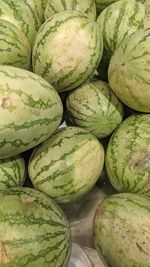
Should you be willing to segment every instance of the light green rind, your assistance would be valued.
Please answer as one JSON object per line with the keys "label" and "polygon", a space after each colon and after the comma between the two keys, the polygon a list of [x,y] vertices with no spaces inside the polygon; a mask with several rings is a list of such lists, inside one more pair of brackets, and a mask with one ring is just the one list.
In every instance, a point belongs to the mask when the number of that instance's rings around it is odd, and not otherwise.
{"label": "light green rind", "polygon": [[122,192],[126,192],[141,193],[150,196],[150,185],[149,181],[150,177],[150,114],[141,115],[133,115],[127,118],[114,133],[111,138],[107,147],[106,156],[106,168],[109,179],[112,184],[118,191]]}
{"label": "light green rind", "polygon": [[10,187],[22,186],[24,184],[26,172],[25,162],[22,156],[18,155],[20,156],[17,156],[12,158],[0,160],[0,190],[2,189],[6,189]]}
{"label": "light green rind", "polygon": [[34,40],[38,30],[40,26],[40,22],[29,4],[27,4],[26,0],[1,0],[0,9],[0,18],[6,20],[10,22],[21,29],[27,37],[31,45],[33,45]]}
{"label": "light green rind", "polygon": [[98,80],[98,81],[91,82],[86,84],[72,92],[67,99],[67,109],[72,119],[77,125],[82,127],[93,134],[99,138],[103,138],[111,134],[115,129],[122,121],[124,112],[122,103],[119,101],[112,91],[109,85],[106,83]]}
{"label": "light green rind", "polygon": [[36,17],[37,15],[41,23],[44,22],[45,18],[44,20],[44,15],[46,3],[46,0],[25,0],[25,2],[29,4],[34,12],[36,13]]}
{"label": "light green rind", "polygon": [[129,193],[124,193],[113,195],[106,199],[100,205],[97,209],[94,220],[94,239],[95,245],[100,256],[105,263],[105,266],[112,267],[150,267],[150,233],[149,229],[150,221],[150,199],[143,196]]}
{"label": "light green rind", "polygon": [[50,16],[54,15],[54,14],[64,10],[77,10],[82,12],[86,14],[90,17],[95,20],[96,18],[96,6],[94,1],[92,0],[47,0],[46,4],[45,15],[45,19],[49,18]]}
{"label": "light green rind", "polygon": [[37,75],[25,70],[18,68],[7,66],[1,65],[0,68],[0,138],[0,158],[8,158],[15,155],[19,154],[37,145],[47,139],[57,128],[61,122],[63,110],[62,103],[58,94],[54,88],[47,82]]}
{"label": "light green rind", "polygon": [[56,14],[48,19],[42,26],[39,31],[34,45],[33,52],[33,56],[32,60],[34,72],[38,74],[47,80],[59,91],[67,91],[73,89],[82,84],[91,77],[94,73],[100,61],[102,55],[103,45],[101,36],[98,25],[95,21],[90,19],[85,15],[81,12],[76,11],[72,10],[67,10]]}
{"label": "light green rind", "polygon": [[127,1],[129,0],[121,0],[123,1],[118,1],[107,7],[99,16],[97,20],[97,22],[101,31],[103,38],[104,47],[103,60],[104,61],[105,61],[107,65],[111,57],[114,52],[120,45],[124,39],[128,36],[130,36],[135,32],[140,29],[144,27],[145,9],[144,5],[135,0]]}
{"label": "light green rind", "polygon": [[110,85],[115,94],[121,99],[123,103],[124,103],[131,108],[138,111],[150,113],[150,28],[147,29],[139,31],[129,38],[126,39],[115,52],[111,59],[108,72],[108,77]]}
{"label": "light green rind", "polygon": [[30,65],[31,53],[31,48],[26,36],[24,34],[20,29],[11,23],[5,20],[0,19],[0,65],[7,65],[19,67],[25,69],[29,69]]}
{"label": "light green rind", "polygon": [[104,162],[104,150],[100,142],[93,135],[81,128],[77,127],[68,127],[66,128],[62,128],[56,131],[54,135],[46,141],[40,146],[34,150],[30,159],[28,168],[30,177],[35,188],[46,193],[52,197],[58,202],[63,203],[72,201],[77,199],[81,197],[91,190],[94,185],[98,179],[102,171]]}
{"label": "light green rind", "polygon": [[26,188],[16,188],[12,189],[6,190],[0,192],[0,230],[1,260],[0,267],[66,267],[67,265],[70,254],[70,231],[68,223],[64,214],[60,208],[47,195],[32,189]]}

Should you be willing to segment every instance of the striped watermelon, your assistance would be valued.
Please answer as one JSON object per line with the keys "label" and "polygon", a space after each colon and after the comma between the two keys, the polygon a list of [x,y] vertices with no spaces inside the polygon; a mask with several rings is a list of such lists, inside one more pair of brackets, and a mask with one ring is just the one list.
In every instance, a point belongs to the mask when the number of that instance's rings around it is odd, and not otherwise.
{"label": "striped watermelon", "polygon": [[54,201],[45,194],[29,188],[13,188],[0,192],[0,232],[1,262],[1,267],[66,267],[70,254],[70,231],[68,223],[64,214],[60,208],[56,205]]}
{"label": "striped watermelon", "polygon": [[29,69],[30,65],[31,50],[30,45],[26,37],[22,31],[17,27],[11,23],[5,20],[0,19],[0,65],[10,65],[26,69]]}
{"label": "striped watermelon", "polygon": [[47,0],[46,4],[45,15],[45,19],[49,18],[50,16],[54,15],[54,14],[64,10],[76,10],[81,11],[86,14],[90,17],[94,19],[96,19],[96,6],[94,1],[92,0],[56,0]]}
{"label": "striped watermelon", "polygon": [[102,54],[103,46],[102,40],[99,29],[95,21],[89,18],[81,12],[76,11],[72,10],[67,10],[58,13],[51,17],[44,23],[40,29],[35,42],[33,50],[33,68],[34,72],[40,75],[47,80],[59,91],[65,91],[73,89],[82,84],[90,77],[93,75],[99,63]]}
{"label": "striped watermelon", "polygon": [[46,4],[46,0],[25,0],[26,3],[30,5],[32,9],[36,14],[37,17],[38,15],[38,18],[42,24],[43,20],[44,22],[44,15]]}
{"label": "striped watermelon", "polygon": [[72,201],[77,199],[85,194],[90,191],[98,179],[101,173],[103,168],[104,158],[104,150],[100,142],[93,135],[81,128],[77,127],[65,127],[57,130],[54,135],[33,151],[32,155],[30,159],[28,168],[30,177],[35,188],[46,193],[52,197],[58,202],[63,203]]}
{"label": "striped watermelon", "polygon": [[121,192],[131,192],[136,193],[138,192],[150,196],[150,185],[149,181],[150,177],[150,114],[144,114],[137,115],[137,114],[128,117],[113,134],[110,140],[107,148],[106,159],[106,168],[108,176],[114,188]]}
{"label": "striped watermelon", "polygon": [[107,7],[113,3],[119,0],[96,0],[96,6],[98,14],[100,13]]}
{"label": "striped watermelon", "polygon": [[107,83],[97,80],[98,81],[91,82],[86,84],[72,92],[67,99],[67,109],[72,119],[75,124],[84,128],[99,138],[105,137],[111,134],[114,129],[122,122],[124,112],[123,111],[123,106],[122,104],[113,93],[111,89]]}
{"label": "striped watermelon", "polygon": [[99,206],[96,211],[94,221],[94,239],[95,245],[98,251],[100,256],[104,262],[105,266],[114,267],[150,267],[150,233],[149,229],[150,223],[150,198],[139,195],[128,193],[122,193],[113,195],[103,201]]}
{"label": "striped watermelon", "polygon": [[136,0],[127,1],[125,0],[121,0],[123,1],[118,1],[107,7],[99,16],[97,20],[97,22],[102,33],[104,45],[103,61],[107,64],[109,63],[110,58],[115,50],[115,49],[119,47],[124,38],[131,35],[138,30],[143,27],[145,15],[145,9],[144,5],[140,3]]}
{"label": "striped watermelon", "polygon": [[26,3],[26,0],[1,0],[0,7],[0,18],[3,19],[4,19],[12,23],[24,32],[24,33],[27,37],[31,45],[32,45],[40,25],[40,21],[38,19],[37,21],[37,16],[35,16],[35,12],[32,10],[31,6]]}
{"label": "striped watermelon", "polygon": [[7,159],[1,159],[0,162],[0,190],[3,189],[9,188],[10,187],[21,186],[24,184],[26,172],[25,163],[23,157],[21,157],[20,155],[15,157]]}
{"label": "striped watermelon", "polygon": [[0,158],[8,158],[12,156],[16,155],[33,147],[37,145],[47,139],[56,129],[59,125],[61,120],[63,111],[62,104],[60,98],[57,93],[51,85],[40,77],[28,71],[18,68],[8,66],[4,66],[0,65],[0,115]]}
{"label": "striped watermelon", "polygon": [[139,31],[129,38],[123,41],[119,48],[117,49],[112,57],[109,67],[108,73],[108,77],[110,85],[114,92],[126,105],[135,110],[143,112],[150,112],[150,77],[149,73],[150,65],[150,29],[148,28]]}

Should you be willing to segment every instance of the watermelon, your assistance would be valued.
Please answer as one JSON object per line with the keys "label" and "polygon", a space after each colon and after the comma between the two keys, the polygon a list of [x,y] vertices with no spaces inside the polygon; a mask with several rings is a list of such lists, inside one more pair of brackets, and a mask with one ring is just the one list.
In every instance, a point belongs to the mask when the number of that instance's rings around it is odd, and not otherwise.
{"label": "watermelon", "polygon": [[96,0],[96,6],[98,14],[100,13],[107,7],[113,3],[119,0]]}
{"label": "watermelon", "polygon": [[122,1],[118,1],[107,7],[99,16],[97,20],[97,22],[101,31],[103,37],[104,47],[103,56],[103,60],[107,66],[111,57],[114,52],[120,45],[125,38],[125,37],[130,36],[135,32],[143,27],[144,20],[145,16],[145,9],[144,5],[135,0],[128,1],[124,0]]}
{"label": "watermelon", "polygon": [[0,162],[0,190],[3,189],[5,189],[11,187],[21,186],[24,184],[26,172],[25,163],[23,157],[19,155],[15,157],[7,159],[1,159]]}
{"label": "watermelon", "polygon": [[40,21],[42,23],[44,20],[44,15],[46,4],[46,0],[25,0],[25,2],[31,6],[32,10],[33,10]]}
{"label": "watermelon", "polygon": [[0,65],[10,65],[26,69],[29,69],[30,65],[31,50],[30,45],[26,37],[22,31],[17,27],[11,23],[5,20],[0,19]]}
{"label": "watermelon", "polygon": [[132,115],[127,118],[114,133],[111,138],[108,145],[106,155],[106,170],[110,181],[116,190],[120,192],[131,192],[136,193],[138,192],[150,196],[150,185],[149,181],[150,177],[150,114],[138,114]]}
{"label": "watermelon", "polygon": [[40,22],[35,15],[35,13],[31,7],[31,6],[26,3],[26,0],[1,0],[0,9],[0,18],[3,19],[4,19],[12,23],[24,32],[24,33],[27,37],[31,45],[32,45],[38,30],[40,26]]}
{"label": "watermelon", "polygon": [[92,20],[85,15],[81,12],[72,10],[66,10],[56,14],[48,19],[46,21],[42,26],[39,31],[37,35],[33,49],[33,56],[32,60],[33,66],[33,71],[41,76],[47,80],[59,91],[67,91],[73,89],[82,84],[89,78],[93,75],[100,61],[102,53],[103,47],[102,39],[99,28],[96,22]]}
{"label": "watermelon", "polygon": [[47,139],[57,128],[61,122],[63,110],[62,103],[58,94],[54,88],[47,82],[37,75],[26,70],[10,66],[0,65],[0,115],[1,113],[0,122],[0,159],[11,157],[21,153],[37,145]]}
{"label": "watermelon", "polygon": [[119,101],[112,91],[108,84],[102,81],[98,80],[96,81],[90,82],[82,86],[74,91],[68,96],[67,101],[67,109],[69,113],[71,118],[75,124],[84,128],[99,138],[103,138],[111,134],[114,130],[122,121],[124,112],[122,103]]}
{"label": "watermelon", "polygon": [[150,199],[141,195],[134,194],[130,193],[122,193],[113,195],[104,200],[99,206],[96,211],[94,221],[94,240],[95,246],[97,250],[105,265],[109,267],[150,267],[150,233],[149,229],[150,223]]}
{"label": "watermelon", "polygon": [[96,6],[94,1],[92,0],[68,0],[47,0],[46,4],[45,15],[45,19],[49,18],[50,16],[54,15],[54,14],[64,10],[76,10],[81,11],[86,14],[93,19],[96,19]]}
{"label": "watermelon", "polygon": [[108,71],[108,77],[110,85],[115,94],[129,107],[137,111],[150,113],[150,86],[149,88],[150,80],[149,72],[150,66],[150,28],[146,28],[139,31],[132,36],[124,40],[120,46],[115,52],[111,59]]}
{"label": "watermelon", "polygon": [[57,202],[62,203],[73,201],[81,197],[91,190],[98,179],[102,171],[104,162],[104,150],[100,142],[92,134],[81,128],[72,126],[64,128],[58,129],[51,137],[38,147],[34,149],[29,162],[28,167],[29,175],[33,184],[35,188],[46,193],[55,199]]}
{"label": "watermelon", "polygon": [[29,188],[10,188],[4,191],[0,191],[0,232],[1,240],[0,238],[1,252],[1,267],[66,267],[70,256],[70,229],[66,217],[62,211],[55,203],[52,199],[45,194]]}

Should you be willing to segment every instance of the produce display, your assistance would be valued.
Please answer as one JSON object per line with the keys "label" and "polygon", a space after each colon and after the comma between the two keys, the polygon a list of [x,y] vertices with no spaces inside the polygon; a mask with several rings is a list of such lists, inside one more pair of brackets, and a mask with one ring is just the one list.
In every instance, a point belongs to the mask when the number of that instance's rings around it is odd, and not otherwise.
{"label": "produce display", "polygon": [[[0,267],[88,267],[150,267],[150,78],[150,4],[149,0],[46,0],[1,0],[0,7],[0,192]],[[98,257],[98,266],[93,262]],[[94,256],[88,256],[85,251]]]}

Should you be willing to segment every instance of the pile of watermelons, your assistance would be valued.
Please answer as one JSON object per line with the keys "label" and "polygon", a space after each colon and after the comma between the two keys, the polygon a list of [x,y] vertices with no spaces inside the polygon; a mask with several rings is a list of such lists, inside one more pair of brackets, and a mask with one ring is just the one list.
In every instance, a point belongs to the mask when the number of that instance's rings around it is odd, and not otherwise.
{"label": "pile of watermelons", "polygon": [[[101,174],[105,166],[107,175],[116,192],[101,203],[96,212],[93,224],[93,239],[97,250],[105,265],[111,267],[150,267],[150,85],[150,0],[123,0],[117,1],[95,0],[0,0],[0,267],[66,267],[70,258],[71,244],[70,227],[65,215],[59,205],[77,201],[89,192],[101,178]],[[63,127],[64,119],[68,125]]]}

